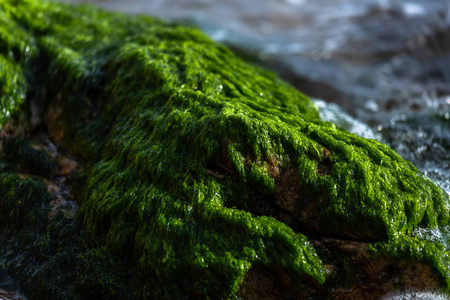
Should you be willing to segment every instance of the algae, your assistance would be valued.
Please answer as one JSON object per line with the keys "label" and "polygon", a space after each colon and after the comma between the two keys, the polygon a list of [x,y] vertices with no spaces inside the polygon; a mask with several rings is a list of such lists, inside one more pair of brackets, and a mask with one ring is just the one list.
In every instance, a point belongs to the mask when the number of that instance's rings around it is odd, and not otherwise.
{"label": "algae", "polygon": [[0,119],[4,123],[25,98],[40,92],[43,96],[43,115],[50,132],[57,132],[59,146],[81,160],[86,168],[75,198],[82,208],[77,216],[88,237],[96,243],[96,251],[117,257],[126,257],[142,282],[141,296],[153,298],[234,298],[246,274],[252,265],[281,268],[296,283],[306,274],[321,284],[326,281],[326,269],[307,236],[334,236],[371,242],[374,251],[396,257],[407,256],[430,263],[441,273],[450,288],[449,249],[448,244],[425,238],[419,239],[412,233],[419,228],[433,228],[448,226],[450,222],[449,196],[390,148],[373,140],[364,139],[320,120],[314,103],[273,74],[239,60],[226,48],[212,41],[196,29],[169,24],[144,16],[131,16],[99,10],[89,6],[73,6],[33,0],[11,0],[0,4],[1,15],[6,21],[0,24],[2,33],[13,27],[21,34],[1,36],[5,49],[33,49],[33,61],[8,57],[7,50],[1,52],[2,103],[8,104]]}
{"label": "algae", "polygon": [[24,101],[27,95],[27,92],[31,92],[33,82],[31,74],[32,63],[37,53],[37,47],[33,35],[11,19],[12,17],[10,9],[10,3],[0,4],[0,129],[4,126],[13,114],[16,113],[20,106]]}
{"label": "algae", "polygon": [[41,214],[46,213],[41,211],[42,204],[49,200],[48,195],[42,181],[38,178],[21,179],[17,174],[0,173],[0,193],[1,197],[0,208],[0,225],[7,225],[12,226],[18,229],[30,224],[35,224],[39,219]]}
{"label": "algae", "polygon": [[2,143],[2,149],[4,160],[8,161],[10,165],[14,165],[20,172],[42,175],[51,175],[53,166],[52,160],[49,154],[45,150],[39,149],[34,149],[31,142],[23,137],[4,139]]}
{"label": "algae", "polygon": [[20,280],[22,292],[30,299],[42,299],[44,294],[46,299],[124,299],[139,299],[139,294],[132,288],[137,286],[128,281],[136,280],[131,270],[127,270],[124,261],[116,261],[105,248],[93,246],[86,237],[80,222],[66,219],[62,214],[55,215],[49,223],[47,215],[49,209],[48,204],[50,197],[43,182],[40,178],[32,178],[22,179],[14,174],[0,174],[0,228],[2,232],[2,238],[0,242],[1,258],[0,267],[7,270],[16,280]]}

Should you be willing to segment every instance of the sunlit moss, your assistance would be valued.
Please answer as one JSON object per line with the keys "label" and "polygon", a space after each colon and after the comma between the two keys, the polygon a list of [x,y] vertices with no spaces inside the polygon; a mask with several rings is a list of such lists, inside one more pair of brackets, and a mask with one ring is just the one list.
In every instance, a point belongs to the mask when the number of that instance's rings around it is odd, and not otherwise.
{"label": "sunlit moss", "polygon": [[10,12],[11,6],[6,3],[1,3],[0,6],[0,130],[18,109],[25,99],[29,82],[27,82],[27,68],[31,60],[36,56],[37,49],[34,38],[31,34],[14,21]]}
{"label": "sunlit moss", "polygon": [[[346,132],[333,125],[319,120],[317,111],[311,101],[271,73],[261,70],[238,59],[226,48],[212,41],[197,30],[163,23],[147,17],[138,17],[106,12],[87,6],[74,7],[31,0],[16,0],[2,6],[18,24],[34,37],[38,46],[42,72],[46,96],[44,107],[58,105],[62,107],[60,121],[66,133],[60,147],[84,159],[86,178],[82,195],[77,200],[81,205],[79,217],[89,235],[117,257],[133,257],[132,264],[155,297],[174,298],[184,297],[217,298],[234,297],[248,269],[255,264],[281,267],[295,282],[307,273],[320,283],[326,281],[325,268],[308,239],[309,234],[361,239],[373,243],[373,248],[393,256],[408,256],[430,262],[439,270],[450,286],[448,245],[434,240],[419,242],[413,230],[449,225],[449,196],[387,146]],[[258,201],[266,201],[298,218],[297,227],[292,228],[269,214],[257,212]],[[296,190],[296,202],[292,204],[285,189]],[[6,64],[15,62],[5,58]]]}
{"label": "sunlit moss", "polygon": [[24,77],[23,72],[20,67],[12,62],[0,53],[0,87],[1,91],[0,102],[0,129],[4,126],[10,118],[12,114],[16,112],[23,101],[25,97],[25,81]]}

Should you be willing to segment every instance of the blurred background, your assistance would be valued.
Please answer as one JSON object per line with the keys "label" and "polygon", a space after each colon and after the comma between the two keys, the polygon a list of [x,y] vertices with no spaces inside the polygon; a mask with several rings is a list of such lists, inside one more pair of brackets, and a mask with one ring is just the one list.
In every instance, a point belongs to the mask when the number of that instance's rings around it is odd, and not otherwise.
{"label": "blurred background", "polygon": [[214,39],[227,45],[238,55],[251,62],[273,70],[300,90],[314,99],[321,111],[322,117],[360,135],[377,139],[389,145],[450,193],[450,0],[413,0],[409,1],[389,0],[257,0],[230,0],[224,1],[202,0],[63,0],[72,3],[88,2],[110,10],[117,10],[133,14],[146,14],[199,27]]}

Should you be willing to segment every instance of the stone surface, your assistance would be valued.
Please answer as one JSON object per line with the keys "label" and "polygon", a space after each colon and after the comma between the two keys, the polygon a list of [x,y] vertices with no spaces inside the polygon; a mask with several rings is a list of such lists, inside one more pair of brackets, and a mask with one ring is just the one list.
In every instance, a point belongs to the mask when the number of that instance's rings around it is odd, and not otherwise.
{"label": "stone surface", "polygon": [[22,297],[15,293],[6,291],[0,288],[0,300],[24,300],[26,299]]}

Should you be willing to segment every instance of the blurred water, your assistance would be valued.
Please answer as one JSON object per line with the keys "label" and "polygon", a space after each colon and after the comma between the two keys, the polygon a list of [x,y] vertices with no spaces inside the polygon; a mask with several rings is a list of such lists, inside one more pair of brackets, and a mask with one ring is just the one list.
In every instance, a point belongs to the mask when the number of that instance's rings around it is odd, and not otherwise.
{"label": "blurred water", "polygon": [[382,300],[447,300],[450,298],[445,294],[440,291],[436,290],[435,290],[424,292],[413,290],[406,290],[408,291],[390,293],[382,298]]}
{"label": "blurred water", "polygon": [[328,103],[320,99],[313,99],[314,102],[319,111],[320,118],[336,125],[341,128],[343,128],[350,132],[354,133],[362,137],[370,139],[374,139],[378,141],[383,142],[382,135],[378,132],[369,126],[365,123],[360,121],[346,113],[340,106],[334,103]]}

